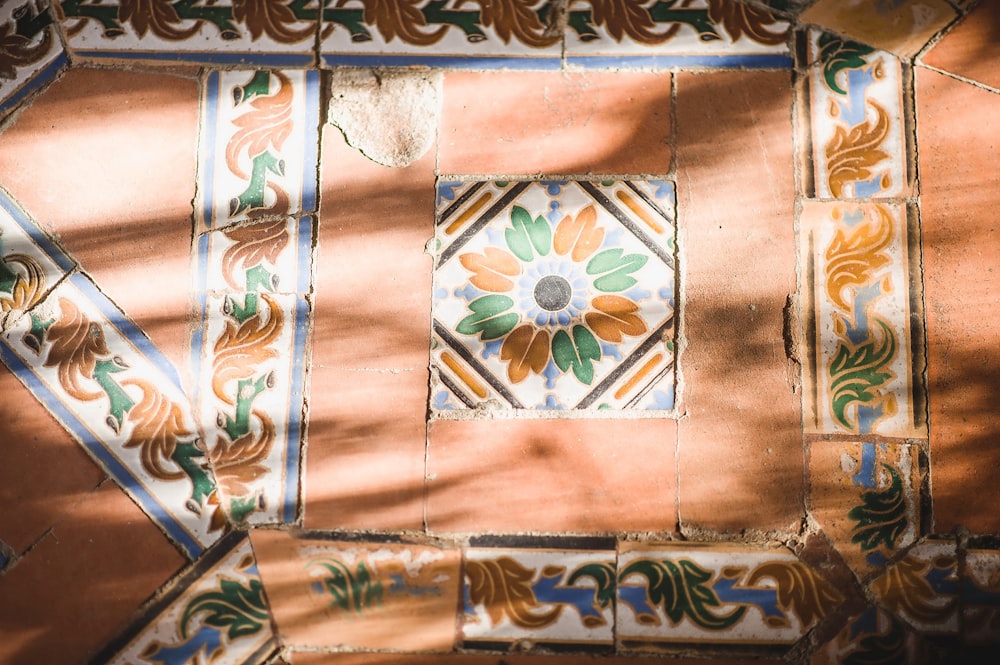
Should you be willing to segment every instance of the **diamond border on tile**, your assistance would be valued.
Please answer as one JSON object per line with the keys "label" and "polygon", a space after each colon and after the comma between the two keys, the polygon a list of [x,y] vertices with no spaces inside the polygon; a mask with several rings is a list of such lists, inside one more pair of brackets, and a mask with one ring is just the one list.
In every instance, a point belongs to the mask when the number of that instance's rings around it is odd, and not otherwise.
{"label": "diamond border on tile", "polygon": [[175,369],[132,322],[82,274],[74,273],[0,336],[0,358],[111,476],[190,557],[194,557],[221,535],[215,482],[207,465],[190,405]]}

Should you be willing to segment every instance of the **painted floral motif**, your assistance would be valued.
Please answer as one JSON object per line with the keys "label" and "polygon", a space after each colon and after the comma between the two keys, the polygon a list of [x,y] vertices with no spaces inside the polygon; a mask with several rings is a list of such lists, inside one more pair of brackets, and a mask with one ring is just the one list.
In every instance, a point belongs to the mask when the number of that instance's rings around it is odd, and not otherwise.
{"label": "painted floral motif", "polygon": [[46,4],[35,1],[24,3],[11,12],[11,21],[0,24],[0,81],[17,79],[18,69],[37,63],[49,54],[54,38],[49,26],[52,22],[46,8]]}
{"label": "painted floral motif", "polygon": [[953,634],[958,630],[959,601],[958,560],[953,542],[939,541],[928,541],[917,546],[870,585],[871,589],[884,607],[922,632]]}
{"label": "painted floral motif", "polygon": [[[544,408],[577,402],[578,408],[595,402],[610,386],[605,384],[622,360],[650,339],[659,352],[647,354],[662,364],[673,345],[662,326],[671,321],[672,305],[672,237],[651,239],[672,232],[672,226],[638,189],[610,182],[607,194],[593,183],[524,183],[508,186],[498,187],[517,199],[509,207],[502,201],[481,212],[485,223],[475,237],[462,236],[443,253],[452,263],[439,271],[439,285],[450,282],[452,294],[462,299],[463,307],[449,306],[443,322],[439,317],[439,336],[469,361],[467,350],[479,349],[483,358],[492,360],[489,369],[474,359],[470,366],[495,385],[497,376],[485,376],[495,366],[500,372],[512,405],[524,404],[517,397],[541,388],[549,394],[536,396]],[[454,371],[457,361],[446,355],[442,364]],[[570,384],[575,387],[565,397],[555,392]],[[473,202],[470,216],[477,213]]]}

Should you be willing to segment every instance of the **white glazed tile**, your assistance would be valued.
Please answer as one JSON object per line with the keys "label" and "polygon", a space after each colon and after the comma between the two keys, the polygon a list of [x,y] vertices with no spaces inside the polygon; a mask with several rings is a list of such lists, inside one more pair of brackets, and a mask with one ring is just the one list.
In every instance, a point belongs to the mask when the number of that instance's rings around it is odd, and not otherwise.
{"label": "white glazed tile", "polygon": [[13,0],[0,5],[0,41],[4,43],[0,57],[0,117],[13,109],[30,94],[55,78],[67,61],[58,33],[51,19],[48,0]]}

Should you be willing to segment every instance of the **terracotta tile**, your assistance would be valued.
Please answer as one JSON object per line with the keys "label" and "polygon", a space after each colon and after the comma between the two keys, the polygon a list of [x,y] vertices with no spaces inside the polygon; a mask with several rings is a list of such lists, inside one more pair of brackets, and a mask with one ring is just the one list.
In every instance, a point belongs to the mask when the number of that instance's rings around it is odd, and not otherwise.
{"label": "terracotta tile", "polygon": [[57,233],[67,250],[98,283],[141,327],[178,367],[186,361],[190,308],[187,276],[191,268],[191,203],[195,190],[195,158],[198,115],[198,82],[178,77],[101,70],[73,69],[47,90],[5,133],[0,144],[0,181],[41,225]]}
{"label": "terracotta tile", "polygon": [[995,65],[1000,58],[1000,7],[995,3],[985,2],[980,4],[964,18],[921,58],[921,62],[932,67],[1000,89],[1000,72]]}
{"label": "terracotta tile", "polygon": [[310,418],[305,476],[305,525],[310,528],[397,529],[420,529],[423,525],[423,487],[426,428],[428,374],[426,368],[397,372],[335,369],[331,367],[314,367],[311,382]]}
{"label": "terracotta tile", "polygon": [[448,651],[454,647],[460,583],[461,551],[437,546],[396,542],[339,542],[330,538],[306,535],[295,537],[285,532],[257,529],[250,534],[265,590],[278,630],[280,642],[287,647],[385,649],[416,651]]}
{"label": "terracotta tile", "polygon": [[395,169],[373,163],[357,150],[346,145],[340,131],[328,126],[323,136],[321,194],[313,342],[313,367],[371,368],[396,370],[426,367],[430,342],[431,259],[422,252],[433,234],[434,204],[434,150],[407,168]]}
{"label": "terracotta tile", "polygon": [[665,174],[671,167],[670,128],[670,73],[622,73],[505,72],[501,73],[449,73],[445,75],[439,170],[447,174]]}
{"label": "terracotta tile", "polygon": [[674,186],[667,180],[608,180],[601,182],[571,179],[560,181],[512,182],[501,181],[438,182],[439,200],[436,235],[431,369],[435,379],[433,409],[466,410],[498,403],[518,409],[669,410],[674,406],[675,295]]}
{"label": "terracotta tile", "polygon": [[109,640],[122,628],[134,610],[181,567],[184,561],[178,552],[128,497],[112,483],[105,483],[72,511],[16,566],[0,578],[0,633],[6,637],[0,643],[0,660],[15,665],[36,663],[75,664]]}
{"label": "terracotta tile", "polygon": [[995,489],[1000,479],[1000,449],[994,444],[1000,434],[1000,418],[993,406],[1000,379],[1000,308],[995,297],[1000,287],[1000,272],[995,269],[995,257],[1000,248],[1000,234],[992,211],[1000,202],[996,184],[1000,177],[992,143],[982,138],[1000,130],[1000,96],[921,68],[917,71],[918,144],[934,148],[921,150],[923,248],[927,330],[931,476],[934,495],[934,530],[944,534],[960,523],[977,533],[1000,533],[1000,514],[995,509]]}
{"label": "terracotta tile", "polygon": [[[803,511],[802,476],[803,464],[797,366],[787,359],[783,337],[783,311],[788,295],[796,293],[796,276],[793,207],[791,97],[788,72],[684,74],[678,76],[678,242],[686,258],[684,294],[686,349],[681,356],[681,398],[688,415],[679,425],[680,514],[683,525],[723,530],[796,528]],[[716,130],[726,126],[726,141],[720,141]]]}
{"label": "terracotta tile", "polygon": [[0,504],[17,508],[0,511],[0,537],[19,555],[104,479],[106,475],[6,367],[0,367],[0,394],[6,396],[0,402],[0,439],[5,443],[0,448]]}
{"label": "terracotta tile", "polygon": [[957,16],[956,11],[944,0],[899,0],[890,4],[879,0],[818,0],[801,17],[802,21],[818,25],[875,47],[884,49],[902,57],[913,57],[939,31]]}
{"label": "terracotta tile", "polygon": [[675,465],[676,423],[671,420],[552,420],[524,420],[434,421],[429,428],[427,527],[434,531],[537,531],[612,532],[650,530],[670,532],[675,528]]}

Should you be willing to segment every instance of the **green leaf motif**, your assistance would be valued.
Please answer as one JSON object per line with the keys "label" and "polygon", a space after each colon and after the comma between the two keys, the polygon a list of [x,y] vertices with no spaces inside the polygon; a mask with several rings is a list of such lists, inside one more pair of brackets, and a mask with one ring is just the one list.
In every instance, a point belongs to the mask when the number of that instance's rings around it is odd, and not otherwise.
{"label": "green leaf motif", "polygon": [[512,228],[508,228],[505,232],[505,240],[512,253],[524,261],[531,261],[534,257],[533,249],[540,256],[545,256],[551,251],[552,231],[551,227],[544,217],[540,215],[533,220],[525,208],[518,206],[514,206],[511,215]]}
{"label": "green leaf motif", "polygon": [[257,633],[270,620],[263,594],[263,588],[259,579],[251,579],[246,587],[233,580],[224,579],[220,581],[219,591],[210,591],[197,595],[185,608],[181,620],[181,636],[186,639],[188,635],[189,620],[196,614],[204,611],[205,615],[202,620],[204,624],[225,631],[230,640]]}
{"label": "green leaf motif", "polygon": [[853,530],[852,542],[859,544],[864,552],[877,548],[881,542],[889,551],[894,549],[907,524],[903,482],[901,476],[893,466],[882,462],[881,467],[889,474],[890,484],[886,488],[866,491],[862,496],[862,504],[853,508],[847,516],[857,523]]}
{"label": "green leaf motif", "polygon": [[557,331],[552,337],[552,357],[559,370],[566,373],[571,367],[578,380],[585,384],[590,385],[594,377],[594,370],[592,362],[601,360],[602,355],[601,348],[593,334],[584,326],[578,325],[573,327],[573,338],[564,330]]}
{"label": "green leaf motif", "polygon": [[858,430],[858,425],[852,422],[847,413],[848,407],[854,403],[869,405],[876,403],[882,396],[880,390],[895,376],[888,367],[895,359],[897,351],[897,343],[895,333],[885,321],[874,317],[875,322],[882,332],[882,339],[878,340],[870,333],[867,341],[853,348],[844,342],[840,342],[835,356],[830,363],[829,372],[831,379],[830,390],[833,396],[832,407],[834,416],[841,425],[853,431]]}
{"label": "green leaf motif", "polygon": [[648,580],[647,595],[653,607],[662,605],[667,616],[675,626],[686,617],[701,628],[716,631],[726,630],[742,619],[746,609],[745,605],[737,607],[728,614],[715,614],[711,608],[721,607],[722,603],[710,585],[713,574],[687,559],[677,561],[640,559],[632,563],[622,571],[619,580],[623,580],[633,574],[640,574]]}
{"label": "green leaf motif", "polygon": [[590,577],[596,584],[596,592],[595,597],[598,607],[606,608],[614,602],[616,591],[615,565],[611,563],[590,563],[582,566],[573,571],[567,581],[567,586],[573,586],[581,577]]}
{"label": "green leaf motif", "polygon": [[873,48],[857,42],[842,39],[842,38],[825,32],[819,39],[818,44],[820,48],[819,59],[823,64],[824,76],[827,84],[830,89],[844,96],[848,92],[839,86],[836,79],[839,73],[846,69],[857,69],[863,67],[868,63],[864,58],[874,52]]}
{"label": "green leaf motif", "polygon": [[640,269],[646,264],[649,257],[637,254],[624,255],[624,249],[616,248],[603,251],[594,256],[589,262],[586,268],[587,275],[604,275],[594,281],[594,287],[600,291],[609,292],[621,292],[633,286],[637,281],[631,274]]}
{"label": "green leaf motif", "polygon": [[366,610],[383,602],[384,590],[381,582],[373,579],[364,561],[358,562],[354,571],[346,564],[336,558],[327,558],[311,561],[307,566],[320,566],[329,573],[321,580],[322,588],[332,597],[331,606],[335,606],[345,611],[352,611],[360,615]]}
{"label": "green leaf motif", "polygon": [[497,339],[509,333],[518,324],[520,317],[515,313],[504,313],[515,305],[513,299],[507,296],[496,294],[490,294],[469,302],[469,308],[473,313],[463,319],[456,328],[457,332],[467,335],[479,334],[481,340],[486,341]]}

